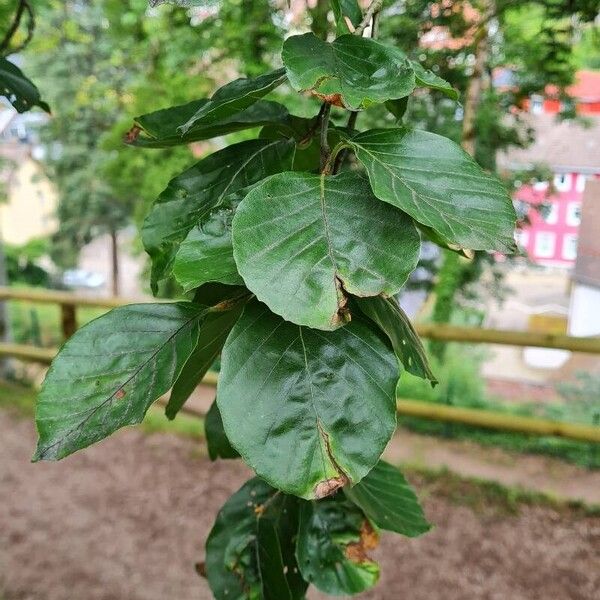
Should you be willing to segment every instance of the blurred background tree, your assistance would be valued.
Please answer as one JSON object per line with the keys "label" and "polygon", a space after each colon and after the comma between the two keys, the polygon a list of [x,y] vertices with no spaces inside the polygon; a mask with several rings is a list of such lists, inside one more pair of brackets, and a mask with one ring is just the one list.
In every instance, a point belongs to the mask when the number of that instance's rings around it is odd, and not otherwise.
{"label": "blurred background tree", "polygon": [[[63,267],[74,265],[79,250],[93,238],[108,233],[113,241],[113,289],[118,292],[118,232],[133,223],[140,224],[148,208],[172,177],[194,161],[191,147],[179,147],[141,152],[123,145],[122,138],[136,115],[206,96],[232,76],[253,76],[276,65],[277,53],[291,19],[323,36],[334,32],[330,0],[307,1],[303,6],[272,0],[229,0],[194,8],[165,5],[149,9],[147,0],[46,0],[39,5],[38,32],[26,60],[55,113],[42,133],[48,168],[58,188],[60,228],[52,243],[52,257]],[[380,23],[380,37],[393,41],[421,63],[449,81],[461,92],[462,105],[458,106],[433,89],[412,98],[405,113],[408,122],[459,141],[486,169],[496,171],[496,153],[511,146],[528,144],[532,135],[517,108],[528,95],[552,83],[564,90],[579,65],[595,60],[588,50],[597,47],[598,28],[590,22],[597,11],[596,0],[534,0],[518,3],[508,0],[400,0],[386,3]],[[441,322],[451,320],[457,300],[469,296],[483,271],[494,273],[486,280],[497,286],[500,279],[493,271],[494,259],[481,252],[470,262],[448,251],[443,259],[450,264],[437,277],[444,291],[432,315]],[[430,258],[422,264],[431,276],[415,284],[431,287],[441,263]],[[383,110],[359,117],[365,126],[391,119]],[[494,85],[495,72],[501,67],[509,67],[512,79],[505,85]],[[298,114],[313,114],[314,101],[296,97]],[[210,150],[210,142],[195,146],[196,155]],[[163,293],[176,293],[171,285]]]}

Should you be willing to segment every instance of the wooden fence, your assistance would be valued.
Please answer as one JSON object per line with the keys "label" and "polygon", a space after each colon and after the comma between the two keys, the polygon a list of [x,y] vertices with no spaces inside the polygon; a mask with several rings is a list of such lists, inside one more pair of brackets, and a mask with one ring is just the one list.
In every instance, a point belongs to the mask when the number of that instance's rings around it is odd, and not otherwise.
{"label": "wooden fence", "polygon": [[[482,410],[470,409],[398,398],[398,414],[454,423],[459,423],[496,430],[509,431],[541,436],[557,436],[582,441],[600,443],[600,427],[568,423]],[[417,330],[422,337],[439,341],[496,344],[504,345],[551,348],[585,353],[600,354],[600,337],[573,337],[565,335],[460,327],[445,325],[422,324],[417,326]],[[0,301],[16,301],[59,305],[61,310],[61,322],[63,335],[66,340],[77,328],[77,308],[83,306],[110,309],[133,302],[120,298],[97,298],[50,290],[28,290],[0,287]],[[49,364],[57,353],[57,349],[41,348],[28,345],[0,343],[0,357],[12,357],[20,360]],[[209,385],[217,385],[217,375],[210,372],[202,383]],[[186,412],[199,416],[204,415],[189,408]]]}

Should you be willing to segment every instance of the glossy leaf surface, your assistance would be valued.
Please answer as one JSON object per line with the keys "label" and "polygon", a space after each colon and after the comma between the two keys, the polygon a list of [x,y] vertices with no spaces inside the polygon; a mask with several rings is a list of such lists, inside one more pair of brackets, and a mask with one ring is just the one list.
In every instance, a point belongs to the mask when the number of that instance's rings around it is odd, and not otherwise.
{"label": "glossy leaf surface", "polygon": [[292,37],[286,40],[283,47],[282,56],[290,83],[297,91],[309,91],[314,95],[333,104],[354,110],[362,109],[374,104],[407,96],[414,90],[416,83],[415,74],[404,54],[396,48],[382,44],[374,40],[353,35],[343,35],[330,44],[311,33]]}
{"label": "glossy leaf surface", "polygon": [[210,459],[214,461],[218,458],[229,459],[238,458],[240,455],[231,445],[224,431],[221,414],[216,401],[214,401],[206,415],[205,422],[205,434],[208,451]]}
{"label": "glossy leaf surface", "polygon": [[142,230],[142,239],[146,250],[152,259],[152,283],[154,290],[158,281],[168,275],[180,244],[195,225],[221,203],[227,195],[254,183],[272,174],[289,169],[293,161],[295,146],[294,141],[281,139],[277,140],[251,140],[232,145],[209,156],[173,179],[157,199],[145,220]]}
{"label": "glossy leaf surface", "polygon": [[459,94],[457,90],[453,88],[449,82],[438,76],[430,70],[424,68],[421,64],[416,61],[411,60],[410,63],[415,74],[417,86],[420,87],[427,87],[441,92],[453,100],[458,100]]}
{"label": "glossy leaf surface", "polygon": [[335,329],[347,322],[346,295],[367,296],[397,293],[417,264],[420,245],[419,235],[411,219],[404,213],[379,201],[372,195],[367,179],[355,173],[347,172],[332,177],[288,172],[273,176],[256,186],[239,205],[233,220],[232,234],[235,261],[246,286],[276,313],[297,324],[325,330]]}
{"label": "glossy leaf surface", "polygon": [[188,134],[197,128],[201,128],[227,118],[247,108],[259,100],[286,80],[285,69],[279,69],[272,72],[251,79],[241,78],[229,83],[217,90],[210,100],[201,106],[180,128],[181,134]]}
{"label": "glossy leaf surface", "polygon": [[348,140],[366,169],[375,195],[382,200],[400,208],[420,223],[431,228],[446,241],[469,249],[511,252],[515,247],[513,235],[516,217],[512,202],[503,185],[498,179],[485,173],[473,159],[451,140],[428,132],[406,128],[370,130],[356,135]]}
{"label": "glossy leaf surface", "polygon": [[391,342],[397,357],[408,372],[418,377],[429,380],[435,385],[437,381],[429,365],[425,350],[419,337],[408,317],[394,298],[385,298],[380,297],[357,299],[358,305],[363,313],[373,321],[387,335]]}
{"label": "glossy leaf surface", "polygon": [[300,509],[300,523],[297,548],[297,559],[303,577],[323,592],[336,595],[356,594],[365,591],[377,583],[379,576],[379,566],[369,558],[368,552],[378,545],[378,537],[360,509],[341,495],[317,502],[303,503]]}
{"label": "glossy leaf surface", "polygon": [[284,106],[275,102],[261,100],[241,111],[219,120],[199,123],[184,134],[177,129],[199,111],[210,100],[202,99],[185,104],[164,109],[143,115],[135,118],[134,125],[125,138],[125,142],[138,147],[153,148],[161,148],[189,143],[204,140],[242,130],[274,123],[284,122],[288,116],[288,111]]}
{"label": "glossy leaf surface", "polygon": [[176,256],[173,268],[173,274],[185,291],[191,290],[207,282],[219,282],[231,285],[237,285],[245,283],[238,272],[233,253],[231,234],[231,226],[234,214],[240,199],[245,196],[245,191],[242,195],[234,194],[228,196],[204,219],[189,232],[186,238],[182,243]]}
{"label": "glossy leaf surface", "polygon": [[364,512],[378,527],[410,537],[416,537],[425,533],[430,530],[431,526],[427,521],[415,493],[397,468],[384,461],[380,461],[363,480],[353,487],[345,488],[344,492],[349,499],[361,508]]}
{"label": "glossy leaf surface", "polygon": [[216,600],[301,600],[304,596],[307,585],[299,576],[294,553],[298,521],[298,499],[279,492],[258,478],[254,478],[249,481],[224,504],[206,542],[206,571],[209,584]]}
{"label": "glossy leaf surface", "polygon": [[210,308],[190,303],[171,304],[140,304],[117,308],[81,328],[66,343],[50,367],[38,399],[36,414],[39,441],[34,459],[59,459],[104,438],[123,426],[141,422],[150,405],[171,387],[197,345],[201,328]]}
{"label": "glossy leaf surface", "polygon": [[357,482],[374,466],[394,431],[396,422],[395,387],[398,377],[398,362],[383,337],[359,318],[332,333],[292,325],[272,313],[264,305],[255,301],[247,304],[243,314],[234,327],[224,347],[217,397],[227,437],[248,464],[265,480],[284,491],[309,499],[325,496],[349,481]]}
{"label": "glossy leaf surface", "polygon": [[41,100],[40,94],[38,89],[23,73],[16,65],[4,58],[0,56],[0,97],[4,96],[20,114],[33,108],[34,106],[38,106],[47,112],[51,112],[47,103]]}

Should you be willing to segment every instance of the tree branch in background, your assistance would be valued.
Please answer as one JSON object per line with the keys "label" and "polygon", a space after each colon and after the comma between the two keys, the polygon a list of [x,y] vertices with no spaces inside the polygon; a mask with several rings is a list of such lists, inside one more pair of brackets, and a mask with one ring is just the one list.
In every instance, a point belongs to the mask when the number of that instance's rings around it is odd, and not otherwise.
{"label": "tree branch in background", "polygon": [[[354,33],[357,35],[361,36],[366,28],[374,19],[374,15],[380,12],[382,8],[383,4],[383,0],[373,0],[366,12],[363,19],[356,29]],[[375,27],[375,21],[374,23],[374,29]]]}
{"label": "tree branch in background", "polygon": [[[35,25],[34,14],[28,0],[20,0],[15,13],[13,21],[0,44],[0,55],[18,52],[19,51],[26,47],[31,40],[33,35]],[[18,30],[23,16],[26,11],[29,16],[29,22],[27,28],[27,35],[24,41],[19,46],[9,50],[10,43],[15,34]]]}

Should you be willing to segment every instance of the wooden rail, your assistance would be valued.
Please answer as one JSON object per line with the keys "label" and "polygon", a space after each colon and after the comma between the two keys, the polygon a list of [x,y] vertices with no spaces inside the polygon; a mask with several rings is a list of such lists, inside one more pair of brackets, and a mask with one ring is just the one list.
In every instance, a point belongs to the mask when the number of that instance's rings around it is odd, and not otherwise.
{"label": "wooden rail", "polygon": [[567,350],[576,352],[600,354],[600,337],[575,337],[566,335],[504,330],[471,328],[434,324],[420,324],[416,326],[417,331],[422,337],[434,340],[475,343],[485,343],[516,346],[538,347]]}
{"label": "wooden rail", "polygon": [[[576,352],[600,354],[600,337],[574,337],[566,335],[478,328],[433,324],[417,324],[416,329],[422,337],[434,340],[473,343],[479,344],[484,343],[517,346],[539,347],[566,350]],[[101,298],[75,294],[68,292],[49,290],[36,290],[0,287],[0,300],[21,301],[34,303],[57,304],[61,306],[61,314],[64,338],[68,338],[76,330],[76,307],[81,306],[110,309],[139,301],[120,298]]]}
{"label": "wooden rail", "polygon": [[[462,424],[498,430],[542,436],[555,436],[587,442],[600,443],[600,427],[567,423],[482,410],[470,409],[398,398],[397,409],[401,415]],[[475,343],[486,343],[519,346],[541,347],[600,354],[600,338],[582,338],[563,335],[458,327],[447,325],[420,324],[416,329],[422,337],[436,340]],[[84,306],[110,309],[134,302],[119,298],[97,298],[56,291],[26,290],[0,287],[0,301],[4,300],[56,304],[61,306],[63,332],[66,338],[76,330],[76,307]],[[10,357],[49,365],[58,350],[50,348],[39,348],[27,345],[0,343],[0,357]],[[202,382],[206,385],[216,386],[217,374],[209,372]],[[186,406],[184,412],[201,417],[205,416],[201,412]]]}
{"label": "wooden rail", "polygon": [[[600,443],[600,427],[588,425],[562,422],[508,414],[492,411],[462,408],[401,398],[397,398],[397,411],[399,415],[417,417],[438,421],[462,424],[489,429],[541,436],[553,436],[580,441],[595,443]],[[201,411],[190,406],[184,405],[181,410],[185,414],[203,419],[206,415]],[[208,373],[202,383],[206,385],[215,386],[218,378],[217,373]],[[159,404],[166,405],[167,399],[159,399]]]}

